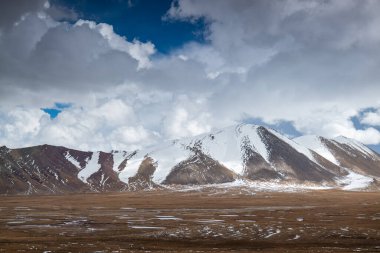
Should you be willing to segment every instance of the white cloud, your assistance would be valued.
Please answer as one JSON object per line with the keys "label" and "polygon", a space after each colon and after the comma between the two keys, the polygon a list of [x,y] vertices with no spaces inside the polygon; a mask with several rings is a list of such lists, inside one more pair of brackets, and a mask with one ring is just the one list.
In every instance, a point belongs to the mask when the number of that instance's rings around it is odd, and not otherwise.
{"label": "white cloud", "polygon": [[135,144],[134,145],[133,147],[141,147],[148,144],[152,142],[148,137],[152,137],[152,133],[150,133],[145,129],[141,126],[134,127],[127,126],[119,128],[112,133],[112,137],[115,139],[118,139],[123,143]]}
{"label": "white cloud", "polygon": [[[150,57],[156,52],[154,46],[151,42],[144,43],[134,39],[130,41],[116,34],[111,26],[107,24],[81,20],[77,21],[74,25],[54,20],[47,14],[42,6],[39,10],[25,14],[12,26],[8,28],[0,39],[0,98],[3,106],[10,106],[19,105],[18,101],[26,102],[30,105],[41,107],[56,100],[65,101],[69,100],[73,97],[73,103],[78,101],[79,93],[86,93],[97,92],[112,89],[128,80],[132,81],[138,78],[138,72],[150,67],[151,63]],[[52,95],[50,96],[41,96],[41,93]]]}
{"label": "white cloud", "polygon": [[[207,38],[210,42],[208,46],[190,44],[180,53],[205,64],[210,77],[218,77],[217,83],[227,83],[216,90],[209,103],[213,125],[222,125],[236,121],[241,117],[258,117],[269,123],[282,119],[288,121],[294,122],[296,129],[303,133],[310,133],[332,137],[343,134],[360,140],[368,144],[379,143],[378,139],[374,137],[377,133],[376,129],[359,130],[352,124],[351,117],[356,116],[361,109],[375,105],[380,101],[377,95],[380,91],[377,81],[380,77],[377,70],[380,65],[380,61],[372,56],[380,53],[380,44],[371,27],[376,27],[380,25],[378,17],[375,12],[380,10],[380,4],[373,1],[363,1],[359,3],[355,1],[261,1],[220,1],[216,4],[205,1],[189,0],[179,0],[168,12],[169,19],[194,20],[204,17],[209,24]],[[215,115],[222,115],[220,120]]]}
{"label": "white cloud", "polygon": [[[259,118],[268,123],[283,120],[293,122],[296,129],[303,133],[332,137],[346,135],[368,144],[380,143],[378,131],[374,128],[356,129],[350,118],[358,115],[363,108],[379,107],[380,59],[376,56],[380,54],[379,19],[380,5],[378,1],[300,1],[296,0],[278,1],[221,0],[216,4],[210,1],[181,0],[168,11],[167,19],[191,21],[201,18],[206,19],[205,44],[192,42],[168,54],[155,56],[155,45],[149,41],[145,43],[116,34],[111,25],[81,19],[73,25],[59,21],[59,17],[75,17],[75,13],[50,12],[54,5],[44,6],[45,1],[31,6],[25,0],[20,8],[8,8],[11,15],[0,17],[0,142],[13,147],[47,143],[91,150],[132,149],[168,138],[176,138],[194,135],[239,122],[244,118]],[[56,119],[52,120],[38,108],[47,107],[57,101],[73,103],[74,107],[64,110]],[[360,122],[373,126],[379,126],[378,112],[364,114]]]}
{"label": "white cloud", "polygon": [[380,126],[380,111],[378,110],[374,112],[366,112],[360,120],[361,123],[373,126]]}
{"label": "white cloud", "polygon": [[103,103],[100,107],[90,113],[95,117],[98,117],[102,119],[105,125],[109,124],[113,125],[117,125],[117,126],[125,124],[127,122],[134,122],[135,120],[133,109],[122,101],[118,99],[108,100],[104,105]]}
{"label": "white cloud", "polygon": [[113,49],[128,53],[131,56],[138,61],[138,69],[147,68],[151,67],[151,62],[149,58],[151,55],[155,53],[155,47],[151,42],[143,43],[135,39],[131,42],[128,42],[125,37],[122,37],[115,33],[112,26],[104,23],[100,23],[98,24],[92,21],[82,20],[78,20],[74,26],[79,26],[88,25],[92,29],[98,31],[108,42],[110,47]]}
{"label": "white cloud", "polygon": [[27,109],[20,107],[16,107],[11,111],[5,112],[0,112],[0,143],[9,143],[10,141],[18,145],[22,146],[27,145],[33,143],[34,139],[38,134],[40,130],[41,126],[41,120],[49,117],[38,109]]}
{"label": "white cloud", "polygon": [[144,145],[153,143],[155,139],[153,132],[144,128],[136,117],[131,106],[118,99],[112,99],[102,102],[102,99],[97,99],[92,106],[77,108],[79,107],[70,108],[62,112],[57,118],[42,125],[38,134],[38,138],[43,141],[57,145],[65,145],[71,147],[79,147],[83,149],[96,150],[109,150],[116,149],[131,150],[142,147]]}
{"label": "white cloud", "polygon": [[347,134],[346,136],[357,140],[365,144],[371,145],[372,144],[379,144],[380,142],[380,133],[377,129],[373,128],[366,128],[368,129],[360,130],[356,130],[351,134],[353,135]]}
{"label": "white cloud", "polygon": [[167,136],[171,138],[178,138],[183,137],[194,136],[211,130],[210,119],[210,115],[204,108],[206,103],[204,100],[200,99],[192,103],[188,96],[182,95],[173,104],[171,111],[169,111],[164,119],[164,130]]}
{"label": "white cloud", "polygon": [[108,100],[102,103],[100,98],[94,105],[85,107],[75,107],[69,108],[60,113],[57,118],[51,120],[47,114],[38,109],[15,108],[7,113],[0,115],[0,143],[5,144],[10,147],[19,147],[47,143],[54,145],[59,145],[86,150],[99,150],[108,151],[114,149],[133,150],[152,143],[156,141],[157,136],[154,132],[144,128],[135,116],[132,108],[120,100],[116,99]]}

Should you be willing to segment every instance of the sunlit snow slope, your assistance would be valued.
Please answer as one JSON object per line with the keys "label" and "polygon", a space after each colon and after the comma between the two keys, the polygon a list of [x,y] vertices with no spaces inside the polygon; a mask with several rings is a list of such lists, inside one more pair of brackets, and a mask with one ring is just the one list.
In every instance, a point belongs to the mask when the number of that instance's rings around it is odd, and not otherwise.
{"label": "sunlit snow slope", "polygon": [[17,149],[0,148],[0,193],[7,194],[58,193],[85,191],[118,191],[147,189],[185,185],[189,186],[200,185],[219,185],[225,187],[244,184],[248,187],[262,186],[283,185],[275,189],[282,189],[299,185],[302,189],[306,187],[316,189],[329,187],[348,190],[367,189],[379,189],[380,169],[380,155],[358,142],[344,137],[329,139],[317,136],[302,136],[292,140],[272,129],[250,124],[240,124],[198,136],[165,142],[159,145],[134,151],[89,152],[48,145]]}

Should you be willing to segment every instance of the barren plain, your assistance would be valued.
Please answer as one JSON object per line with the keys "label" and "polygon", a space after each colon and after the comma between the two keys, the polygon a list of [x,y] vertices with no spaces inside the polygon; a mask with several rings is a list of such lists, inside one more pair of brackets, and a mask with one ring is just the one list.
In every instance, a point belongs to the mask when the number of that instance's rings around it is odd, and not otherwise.
{"label": "barren plain", "polygon": [[209,189],[200,191],[170,191],[164,190],[117,193],[81,194],[50,196],[0,196],[0,252],[226,252],[380,252],[380,192],[352,192],[331,190],[288,193],[272,192],[257,192],[238,190],[223,191]]}

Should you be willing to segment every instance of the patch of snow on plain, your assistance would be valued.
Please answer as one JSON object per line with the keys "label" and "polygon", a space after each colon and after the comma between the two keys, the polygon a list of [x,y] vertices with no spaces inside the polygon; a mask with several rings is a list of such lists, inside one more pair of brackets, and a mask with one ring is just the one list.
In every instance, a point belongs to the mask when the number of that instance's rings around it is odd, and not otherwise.
{"label": "patch of snow on plain", "polygon": [[174,216],[156,216],[156,219],[161,220],[182,220],[182,218],[178,218]]}
{"label": "patch of snow on plain", "polygon": [[339,163],[334,156],[328,149],[319,136],[311,135],[307,135],[305,136],[301,136],[294,139],[292,140],[299,144],[315,152],[329,161],[339,166]]}
{"label": "patch of snow on plain", "polygon": [[295,235],[292,239],[288,239],[288,241],[293,240],[298,240],[301,236],[297,234],[298,235]]}
{"label": "patch of snow on plain", "polygon": [[87,162],[85,166],[78,174],[78,178],[82,181],[86,183],[87,183],[87,179],[93,174],[97,172],[100,168],[99,160],[100,152],[93,152],[91,158],[88,158]]}
{"label": "patch of snow on plain", "polygon": [[139,229],[165,229],[165,227],[161,227],[147,226],[129,226],[130,228]]}
{"label": "patch of snow on plain", "polygon": [[266,192],[295,192],[311,190],[320,190],[333,189],[329,186],[295,183],[284,183],[279,180],[263,181],[254,181],[242,179],[239,179],[232,182],[219,184],[211,184],[195,186],[183,186],[179,189],[175,189],[175,190],[184,192],[188,191],[199,190],[210,188],[230,190],[239,188],[243,188],[248,189],[253,191]]}
{"label": "patch of snow on plain", "polygon": [[80,164],[75,158],[70,155],[69,151],[67,151],[65,155],[65,158],[76,167],[79,169],[81,168]]}
{"label": "patch of snow on plain", "polygon": [[346,169],[346,170],[349,174],[346,176],[337,180],[337,182],[344,186],[341,188],[344,190],[349,190],[362,189],[367,187],[373,182],[373,178],[368,177],[354,172],[350,170]]}
{"label": "patch of snow on plain", "polygon": [[280,233],[282,231],[280,229],[276,229],[276,231],[269,231],[268,235],[263,238],[269,238],[275,235]]}
{"label": "patch of snow on plain", "polygon": [[309,149],[300,145],[294,141],[282,135],[274,130],[270,129],[267,130],[269,131],[277,137],[288,144],[294,149],[298,152],[304,155],[312,161],[316,162],[316,161]]}

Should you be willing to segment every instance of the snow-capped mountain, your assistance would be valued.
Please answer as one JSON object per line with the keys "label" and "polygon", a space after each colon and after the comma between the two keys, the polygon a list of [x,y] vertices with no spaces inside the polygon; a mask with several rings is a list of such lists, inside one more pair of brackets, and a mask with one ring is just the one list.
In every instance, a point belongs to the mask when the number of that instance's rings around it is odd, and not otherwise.
{"label": "snow-capped mountain", "polygon": [[88,152],[46,145],[19,149],[0,148],[0,194],[35,193],[53,193],[87,191],[113,191],[134,190],[177,185],[208,185],[212,184],[237,185],[236,182],[242,183],[263,182],[272,184],[333,187],[348,189],[367,189],[377,187],[380,176],[380,156],[362,144],[344,137],[331,139],[315,136],[303,136],[292,140],[272,129],[250,124],[242,124],[199,136],[166,142],[159,145],[136,151]]}

